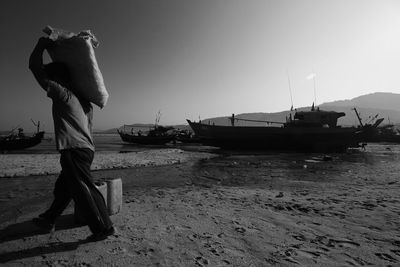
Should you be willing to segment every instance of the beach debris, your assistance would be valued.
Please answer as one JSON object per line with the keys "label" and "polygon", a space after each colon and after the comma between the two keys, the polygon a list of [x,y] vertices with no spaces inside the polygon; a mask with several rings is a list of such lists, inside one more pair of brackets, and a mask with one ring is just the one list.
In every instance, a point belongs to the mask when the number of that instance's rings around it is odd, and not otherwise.
{"label": "beach debris", "polygon": [[310,159],[306,159],[305,162],[312,163],[319,163],[323,161],[332,161],[333,159],[333,157],[328,155],[325,155],[321,157],[313,157]]}
{"label": "beach debris", "polygon": [[305,160],[305,162],[312,163],[317,163],[322,162],[320,160],[312,159],[309,159]]}
{"label": "beach debris", "polygon": [[209,179],[219,182],[223,181],[219,178],[207,175],[202,175],[203,178]]}

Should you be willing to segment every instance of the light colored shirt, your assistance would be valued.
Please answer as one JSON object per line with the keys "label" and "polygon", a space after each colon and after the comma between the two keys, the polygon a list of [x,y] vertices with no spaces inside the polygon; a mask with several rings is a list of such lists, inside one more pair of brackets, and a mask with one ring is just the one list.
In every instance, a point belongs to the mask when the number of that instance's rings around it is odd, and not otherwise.
{"label": "light colored shirt", "polygon": [[91,104],[87,101],[78,98],[69,90],[63,86],[53,81],[48,81],[47,86],[47,96],[51,98],[53,102],[52,109],[54,124],[55,136],[57,149],[60,150],[75,148],[88,148],[93,151],[95,150],[92,135],[92,129],[93,109]]}

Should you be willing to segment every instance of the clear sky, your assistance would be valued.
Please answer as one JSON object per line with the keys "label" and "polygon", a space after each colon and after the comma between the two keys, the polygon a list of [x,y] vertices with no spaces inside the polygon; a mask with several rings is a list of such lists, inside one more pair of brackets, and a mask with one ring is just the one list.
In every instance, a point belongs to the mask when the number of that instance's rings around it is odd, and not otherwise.
{"label": "clear sky", "polygon": [[28,68],[28,58],[38,38],[43,35],[41,30],[47,25],[77,32],[87,29],[91,29],[100,42],[96,55],[110,95],[108,104],[102,111],[95,107],[95,129],[107,129],[125,124],[154,122],[158,110],[162,113],[160,124],[183,124],[186,118],[195,119],[251,112],[274,112],[290,109],[291,103],[288,82],[289,73],[294,107],[310,106],[314,100],[314,82],[305,78],[311,73],[316,73],[316,103],[347,99],[374,92],[387,92],[400,93],[400,1],[376,0],[205,0],[131,0],[102,1],[48,0],[34,1],[6,0],[1,2],[0,15],[0,30],[2,39],[0,43],[0,129],[7,130],[20,124],[28,129],[31,127],[30,118],[43,121],[46,131],[52,131],[51,101],[35,81]]}

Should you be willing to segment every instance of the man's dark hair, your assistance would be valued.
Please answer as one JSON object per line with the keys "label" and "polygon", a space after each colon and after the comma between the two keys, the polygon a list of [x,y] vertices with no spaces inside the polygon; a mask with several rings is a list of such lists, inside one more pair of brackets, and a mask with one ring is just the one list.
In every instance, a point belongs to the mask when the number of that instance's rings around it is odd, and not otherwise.
{"label": "man's dark hair", "polygon": [[62,84],[65,85],[70,81],[70,73],[68,68],[65,63],[55,62],[51,62],[51,63],[44,65],[44,70],[48,76],[50,80],[53,80]]}

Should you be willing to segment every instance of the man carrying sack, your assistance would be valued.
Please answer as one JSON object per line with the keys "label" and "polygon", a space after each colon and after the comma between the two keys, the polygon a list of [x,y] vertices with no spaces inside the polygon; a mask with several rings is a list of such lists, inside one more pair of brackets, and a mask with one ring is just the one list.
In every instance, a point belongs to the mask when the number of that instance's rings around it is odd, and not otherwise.
{"label": "man carrying sack", "polygon": [[[73,58],[69,57],[69,62],[63,62],[62,58],[57,62],[52,55],[56,55],[58,50],[63,50],[63,44],[67,44],[70,51],[74,53],[74,47],[71,43],[83,41],[71,39],[79,36],[72,35],[63,35],[61,31],[54,33],[54,29],[49,27],[44,30],[50,36],[40,38],[29,59],[29,67],[40,86],[47,92],[47,96],[52,99],[52,107],[56,144],[61,155],[60,162],[62,170],[55,184],[54,192],[54,199],[49,209],[32,220],[37,226],[50,230],[54,230],[55,222],[72,200],[82,209],[89,227],[93,234],[87,238],[87,241],[95,241],[102,240],[116,233],[108,214],[105,200],[93,182],[90,171],[90,167],[93,160],[95,150],[92,135],[92,128],[93,108],[90,102],[95,102],[87,96],[96,85],[92,83],[92,89],[84,91],[81,85],[86,83],[74,75],[74,65]],[[43,65],[43,55],[44,49],[48,51],[54,62]],[[106,99],[102,98],[101,107],[105,105]],[[94,72],[97,76],[102,78],[100,72]],[[82,57],[79,57],[78,64],[82,64]],[[94,65],[90,61],[87,66]],[[87,72],[82,74],[88,76]]]}

